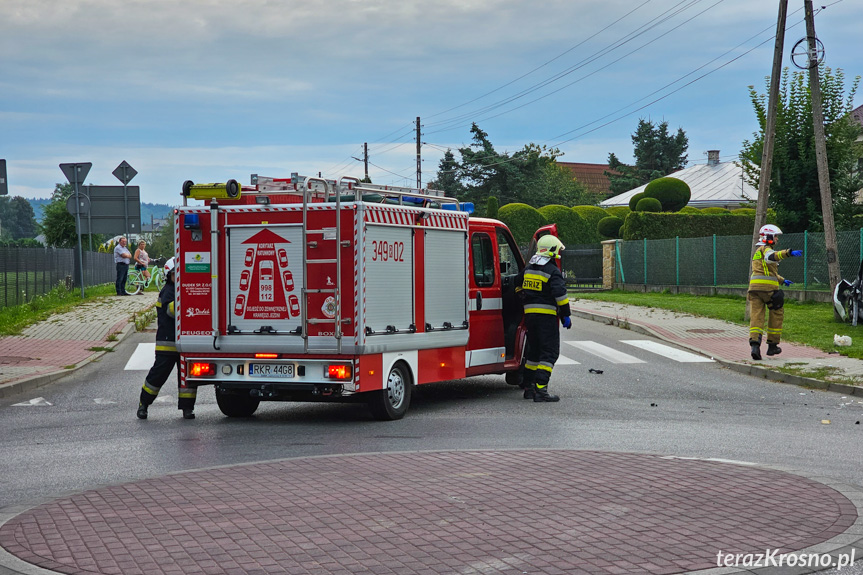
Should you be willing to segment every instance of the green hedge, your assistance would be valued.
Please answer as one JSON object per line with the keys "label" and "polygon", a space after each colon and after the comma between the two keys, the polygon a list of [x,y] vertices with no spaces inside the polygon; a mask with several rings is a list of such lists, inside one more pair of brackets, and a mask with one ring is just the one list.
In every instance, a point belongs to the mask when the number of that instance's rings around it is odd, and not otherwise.
{"label": "green hedge", "polygon": [[599,234],[597,230],[597,225],[600,220],[610,215],[605,209],[595,206],[588,206],[583,205],[579,206],[575,206],[571,209],[583,218],[586,223],[586,230],[583,241],[577,243],[599,243],[603,239]]}
{"label": "green hedge", "polygon": [[658,213],[644,212],[633,212],[628,215],[621,230],[621,237],[626,240],[657,239],[680,237],[703,237],[715,235],[723,236],[730,235],[751,235],[754,227],[754,217],[727,213],[721,214]]}
{"label": "green hedge", "polygon": [[573,245],[578,244],[591,243],[593,235],[590,230],[587,223],[578,213],[568,206],[560,205],[550,205],[539,208],[538,212],[544,217],[547,224],[557,224],[559,237],[565,245]]}
{"label": "green hedge", "polygon": [[673,177],[662,177],[649,182],[645,188],[644,192],[645,196],[657,199],[661,205],[661,211],[668,212],[676,212],[687,205],[691,197],[691,191],[689,186],[681,180]]}
{"label": "green hedge", "polygon": [[599,221],[597,227],[598,233],[605,238],[612,239],[620,238],[620,232],[624,222],[624,220],[615,216],[609,216]]}
{"label": "green hedge", "polygon": [[520,203],[513,203],[502,206],[499,210],[498,215],[498,219],[507,225],[512,233],[514,238],[519,245],[525,245],[529,243],[537,229],[547,224],[543,215],[536,209],[526,204]]}
{"label": "green hedge", "polygon": [[635,211],[640,212],[652,212],[657,213],[663,211],[663,206],[660,200],[652,197],[643,197],[637,202]]}
{"label": "green hedge", "polygon": [[611,216],[617,217],[623,219],[632,211],[626,206],[611,206],[606,209],[607,213]]}

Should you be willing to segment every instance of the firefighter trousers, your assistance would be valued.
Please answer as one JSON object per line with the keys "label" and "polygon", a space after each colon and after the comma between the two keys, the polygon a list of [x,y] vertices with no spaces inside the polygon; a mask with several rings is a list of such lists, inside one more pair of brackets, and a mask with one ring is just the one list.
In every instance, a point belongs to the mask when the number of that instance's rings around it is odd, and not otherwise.
{"label": "firefighter trousers", "polygon": [[768,344],[776,344],[780,343],[782,329],[784,317],[784,294],[781,289],[774,291],[748,291],[748,298],[750,305],[750,329],[749,342],[760,344],[765,333],[765,323]]}
{"label": "firefighter trousers", "polygon": [[529,313],[525,315],[528,346],[524,375],[523,385],[527,388],[534,384],[539,390],[546,390],[554,366],[559,356],[560,339],[559,322],[557,315]]}
{"label": "firefighter trousers", "polygon": [[178,397],[178,409],[185,410],[193,410],[196,399],[196,387],[185,387],[181,382],[180,373],[180,355],[176,352],[168,352],[156,351],[155,360],[145,379],[140,395],[140,402],[147,407],[155,400],[174,367],[177,367]]}

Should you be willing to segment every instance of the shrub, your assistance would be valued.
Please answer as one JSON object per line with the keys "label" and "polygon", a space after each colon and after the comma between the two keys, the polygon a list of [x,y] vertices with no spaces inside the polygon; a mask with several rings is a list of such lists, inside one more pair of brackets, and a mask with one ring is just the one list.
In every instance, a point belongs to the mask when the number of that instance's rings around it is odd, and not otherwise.
{"label": "shrub", "polygon": [[629,207],[625,206],[612,206],[605,209],[609,215],[617,217],[623,220],[631,211]]}
{"label": "shrub", "polygon": [[631,212],[636,211],[636,207],[638,202],[639,201],[646,196],[643,191],[632,196],[629,201],[629,208]]}
{"label": "shrub", "polygon": [[496,219],[498,218],[499,206],[498,198],[494,196],[490,196],[487,201],[486,217]]}
{"label": "shrub", "polygon": [[679,179],[671,177],[662,177],[649,182],[645,188],[644,192],[645,196],[657,199],[661,204],[663,212],[675,212],[686,206],[691,197],[691,191],[689,187],[686,183]]}
{"label": "shrub", "polygon": [[639,200],[636,206],[636,212],[663,212],[661,201],[657,199],[652,197],[644,197]]}
{"label": "shrub", "polygon": [[658,239],[678,237],[707,237],[715,234],[719,236],[736,235],[751,235],[754,225],[754,217],[742,215],[734,215],[729,213],[712,215],[694,214],[668,213],[632,212],[625,220],[620,236],[625,240]]}
{"label": "shrub", "polygon": [[542,215],[534,207],[521,203],[511,203],[500,207],[498,214],[498,219],[507,225],[511,231],[516,242],[521,245],[529,243],[537,229],[543,226],[547,223]]}
{"label": "shrub", "polygon": [[606,238],[613,239],[620,238],[620,231],[624,223],[624,220],[615,216],[609,216],[599,221],[597,225],[597,230],[600,235]]}
{"label": "shrub", "polygon": [[600,220],[609,215],[603,208],[596,206],[578,205],[570,208],[582,218],[586,224],[584,239],[581,243],[598,243],[602,239],[597,231],[597,225]]}
{"label": "shrub", "polygon": [[702,213],[700,209],[690,206],[685,206],[677,212],[682,214],[685,213],[699,214]]}
{"label": "shrub", "polygon": [[565,245],[571,245],[591,242],[595,234],[591,233],[586,222],[581,216],[568,206],[560,205],[549,205],[539,208],[538,212],[545,218],[546,224],[557,224],[559,237]]}
{"label": "shrub", "polygon": [[755,216],[756,212],[755,208],[738,208],[730,210],[730,213],[734,214],[739,215]]}
{"label": "shrub", "polygon": [[704,214],[729,214],[730,212],[728,209],[719,207],[709,207],[705,208],[702,208],[701,211]]}

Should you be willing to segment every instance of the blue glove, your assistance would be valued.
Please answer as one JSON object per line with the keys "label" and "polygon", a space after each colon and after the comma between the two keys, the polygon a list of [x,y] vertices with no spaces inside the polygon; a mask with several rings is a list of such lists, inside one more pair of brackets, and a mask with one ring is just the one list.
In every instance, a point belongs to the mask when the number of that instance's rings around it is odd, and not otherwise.
{"label": "blue glove", "polygon": [[798,250],[792,250],[791,252],[791,256],[794,257],[800,257],[803,255],[802,251]]}
{"label": "blue glove", "polygon": [[784,286],[790,286],[794,284],[791,280],[785,279],[783,281]]}
{"label": "blue glove", "polygon": [[571,318],[568,316],[563,318],[562,323],[563,327],[567,329],[571,329]]}

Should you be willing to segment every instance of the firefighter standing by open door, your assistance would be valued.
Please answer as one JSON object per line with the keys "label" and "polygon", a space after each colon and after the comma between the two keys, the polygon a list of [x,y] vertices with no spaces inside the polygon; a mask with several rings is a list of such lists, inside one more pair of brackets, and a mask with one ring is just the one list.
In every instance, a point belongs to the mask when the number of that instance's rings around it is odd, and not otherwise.
{"label": "firefighter standing by open door", "polygon": [[523,379],[524,399],[532,399],[536,402],[558,402],[559,396],[548,394],[548,386],[553,367],[559,356],[560,340],[558,321],[568,330],[571,326],[570,309],[565,282],[562,274],[555,261],[565,247],[558,238],[552,235],[545,235],[537,241],[537,251],[524,270],[521,285],[517,288],[524,306],[525,322],[527,330],[528,350]]}
{"label": "firefighter standing by open door", "polygon": [[[779,345],[784,317],[784,292],[780,289],[780,285],[789,286],[794,283],[778,274],[778,263],[788,257],[798,257],[802,255],[802,251],[789,249],[778,251],[774,249],[779,236],[783,233],[777,226],[769,224],[762,227],[759,232],[759,240],[752,259],[752,271],[748,291],[748,298],[750,305],[750,328],[749,339],[752,360],[762,360],[760,348],[765,330],[765,321],[768,347],[766,354],[772,356],[781,353]],[[769,319],[766,317],[769,309]]]}
{"label": "firefighter standing by open door", "polygon": [[175,325],[175,259],[171,258],[164,264],[165,284],[160,292],[157,303],[157,325],[155,359],[154,363],[145,379],[140,395],[137,417],[141,419],[147,419],[149,405],[153,403],[172,370],[176,367],[178,371],[178,409],[182,410],[184,419],[195,419],[194,408],[196,397],[196,387],[184,387],[179,376],[180,356],[176,346]]}

